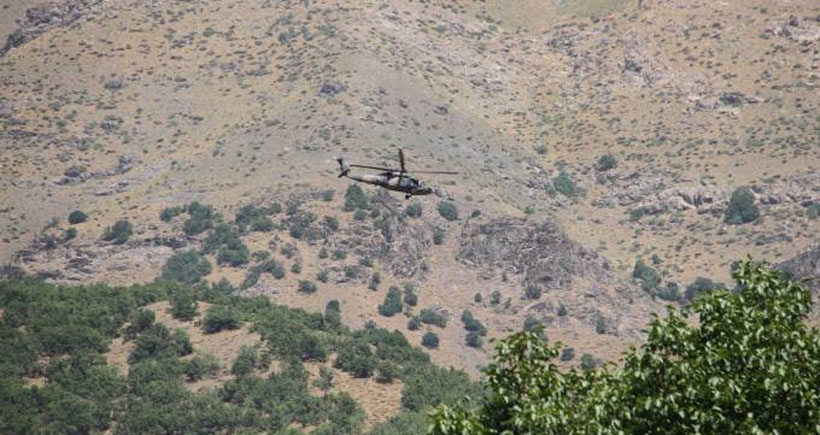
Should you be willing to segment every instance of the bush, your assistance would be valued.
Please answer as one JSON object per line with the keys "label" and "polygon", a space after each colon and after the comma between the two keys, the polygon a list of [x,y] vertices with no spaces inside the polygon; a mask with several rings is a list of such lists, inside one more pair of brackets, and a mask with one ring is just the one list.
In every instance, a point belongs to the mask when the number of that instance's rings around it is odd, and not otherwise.
{"label": "bush", "polygon": [[444,230],[440,228],[437,227],[433,229],[433,241],[435,245],[442,245],[444,242],[445,236],[446,234]]}
{"label": "bush", "polygon": [[394,379],[398,378],[400,374],[400,370],[398,366],[394,363],[389,361],[382,361],[378,363],[376,369],[377,375],[375,380],[379,383],[392,383]]}
{"label": "bush", "polygon": [[602,317],[598,317],[597,321],[596,322],[596,332],[599,334],[605,334],[607,331],[607,327],[605,319]]}
{"label": "bush", "polygon": [[421,345],[427,348],[434,349],[438,348],[439,344],[439,337],[433,332],[428,332],[423,335]]}
{"label": "bush", "polygon": [[342,346],[339,350],[337,358],[333,366],[351,374],[357,378],[367,378],[373,375],[376,364],[376,359],[367,343],[353,342]]}
{"label": "bush", "polygon": [[497,290],[495,290],[491,293],[490,298],[490,304],[493,305],[497,305],[500,303],[501,297],[501,293]]}
{"label": "bush", "polygon": [[299,280],[298,291],[306,294],[312,294],[317,291],[317,287],[315,283],[311,281],[307,280]]}
{"label": "bush", "polygon": [[731,224],[743,224],[755,221],[761,216],[758,208],[755,204],[754,193],[747,187],[742,187],[735,190],[732,195],[725,214],[725,222]]}
{"label": "bush", "polygon": [[655,290],[658,286],[660,282],[660,277],[657,271],[644,263],[643,259],[638,259],[635,264],[632,274],[632,277],[640,281],[642,289],[647,293],[654,294]]}
{"label": "bush", "polygon": [[369,289],[374,291],[378,290],[378,288],[381,282],[381,278],[380,273],[377,271],[372,274],[372,275],[370,280],[368,286]]}
{"label": "bush", "polygon": [[578,195],[578,190],[575,182],[572,178],[568,173],[562,171],[559,175],[554,178],[552,183],[555,190],[564,195],[568,197],[574,197]]}
{"label": "bush", "polygon": [[421,328],[422,321],[416,316],[412,316],[408,321],[407,326],[408,330],[413,331],[415,331]]}
{"label": "bush", "polygon": [[422,207],[420,203],[416,202],[414,202],[406,207],[405,212],[409,217],[420,217],[422,213]]}
{"label": "bush", "polygon": [[779,272],[764,269],[761,265],[746,261],[731,273],[740,289],[735,292],[715,291],[696,300],[691,311],[671,311],[650,321],[644,345],[626,351],[620,367],[604,366],[600,368],[592,355],[581,356],[583,371],[562,372],[550,361],[558,356],[560,347],[543,342],[535,333],[516,333],[496,345],[496,355],[486,370],[487,393],[468,402],[471,409],[440,407],[434,413],[431,434],[475,433],[609,433],[613,431],[628,434],[660,433],[687,434],[700,432],[721,433],[815,433],[820,400],[814,380],[820,378],[820,365],[806,362],[820,361],[820,331],[805,324],[811,309],[811,293]]}
{"label": "bush", "polygon": [[449,221],[454,221],[458,219],[458,212],[455,204],[449,201],[439,201],[437,208],[440,215],[445,219]]}
{"label": "bush", "polygon": [[359,209],[367,209],[368,205],[368,200],[366,195],[361,188],[361,187],[356,184],[351,184],[348,188],[345,194],[345,198],[344,211],[350,212]]}
{"label": "bush", "polygon": [[462,313],[461,319],[465,330],[472,332],[477,332],[480,336],[486,335],[487,331],[484,325],[479,320],[474,318],[472,314],[469,310],[465,309]]}
{"label": "bush", "polygon": [[397,287],[392,287],[388,290],[383,303],[378,306],[378,311],[380,315],[390,317],[397,313],[400,313],[403,309],[402,297],[401,292]]}
{"label": "bush", "polygon": [[214,215],[212,206],[207,205],[203,205],[197,202],[191,202],[186,208],[190,218],[184,222],[183,228],[186,234],[190,236],[196,235],[204,232],[212,228],[213,226]]}
{"label": "bush", "polygon": [[523,323],[522,330],[526,332],[542,330],[544,325],[538,320],[534,316],[528,315],[525,319]]}
{"label": "bush", "polygon": [[404,285],[404,296],[403,300],[406,305],[413,307],[417,306],[418,301],[418,297],[413,286],[409,283]]}
{"label": "bush", "polygon": [[231,368],[231,373],[237,376],[242,376],[252,374],[257,367],[259,362],[259,357],[256,347],[243,345],[240,350]]}
{"label": "bush", "polygon": [[187,251],[175,254],[168,259],[162,270],[162,278],[167,280],[176,281],[185,284],[192,285],[200,282],[203,277],[211,273],[212,267],[206,258],[193,249]]}
{"label": "bush", "polygon": [[422,323],[435,325],[445,329],[447,322],[447,318],[446,316],[426,307],[420,311],[419,317]]}
{"label": "bush", "polygon": [[562,304],[560,304],[557,311],[557,315],[560,317],[563,317],[567,315],[568,313],[568,311],[566,307]]}
{"label": "bush", "polygon": [[241,315],[238,311],[230,306],[220,305],[214,305],[208,309],[202,322],[202,328],[204,332],[210,334],[219,332],[223,330],[232,330],[239,329],[242,325]]}
{"label": "bush", "polygon": [[542,295],[542,291],[541,287],[535,284],[531,284],[526,287],[525,292],[525,296],[527,299],[534,300],[540,299],[541,295]]}
{"label": "bush", "polygon": [[595,358],[591,354],[586,353],[581,356],[580,362],[580,366],[582,370],[594,370],[597,365]]}
{"label": "bush", "polygon": [[324,190],[321,195],[323,201],[328,202],[332,201],[333,197],[334,197],[335,191],[332,189],[327,189],[329,190]]}
{"label": "bush", "polygon": [[88,215],[82,211],[76,210],[72,212],[71,212],[68,217],[68,223],[71,224],[77,224],[85,222],[88,220]]}
{"label": "bush", "polygon": [[196,354],[188,363],[186,367],[186,377],[188,381],[192,382],[200,380],[206,377],[214,376],[218,374],[220,366],[219,361],[216,357],[210,354]]}
{"label": "bush", "polygon": [[466,346],[474,348],[481,348],[483,344],[483,340],[479,332],[473,331],[469,331],[465,338]]}
{"label": "bush", "polygon": [[560,360],[565,362],[569,361],[573,359],[575,355],[575,351],[573,347],[569,347],[565,348],[561,351]]}
{"label": "bush", "polygon": [[338,219],[332,216],[325,216],[325,225],[329,230],[333,232],[337,231],[340,227]]}
{"label": "bush", "polygon": [[684,296],[687,301],[692,302],[700,295],[704,293],[709,292],[726,287],[721,284],[715,282],[705,277],[700,276],[695,279],[692,284],[688,285]]}
{"label": "bush", "polygon": [[133,232],[132,224],[127,220],[119,220],[111,227],[107,228],[103,235],[102,239],[105,241],[110,241],[116,244],[122,244],[126,242]]}
{"label": "bush", "polygon": [[179,287],[174,290],[171,295],[171,311],[173,318],[186,321],[191,320],[196,316],[197,308],[197,301],[193,290],[188,287]]}
{"label": "bush", "polygon": [[596,169],[599,171],[607,171],[613,169],[617,167],[617,161],[615,157],[611,154],[605,154],[600,156],[597,162]]}
{"label": "bush", "polygon": [[69,241],[75,238],[77,238],[76,237],[78,233],[76,228],[68,228],[65,232],[65,234],[63,240],[65,242]]}
{"label": "bush", "polygon": [[159,215],[160,220],[167,223],[171,221],[175,217],[181,214],[185,210],[181,207],[177,206],[175,207],[167,207],[162,210]]}

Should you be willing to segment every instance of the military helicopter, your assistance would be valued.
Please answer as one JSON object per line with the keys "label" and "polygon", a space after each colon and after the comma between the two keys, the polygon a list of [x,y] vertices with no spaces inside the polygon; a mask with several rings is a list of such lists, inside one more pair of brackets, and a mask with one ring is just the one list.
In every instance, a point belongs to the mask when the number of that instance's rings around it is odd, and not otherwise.
{"label": "military helicopter", "polygon": [[[375,166],[352,164],[348,164],[343,157],[337,157],[341,172],[337,177],[346,177],[354,180],[383,187],[389,190],[397,191],[405,193],[405,199],[409,199],[413,196],[435,194],[442,197],[449,197],[441,188],[429,186],[420,180],[409,175],[405,167],[405,160],[403,151],[399,149],[400,170]],[[370,174],[351,174],[350,172],[353,167],[380,170],[386,171],[378,175]],[[459,172],[445,171],[415,171],[415,173],[436,174],[445,174],[454,175]]]}

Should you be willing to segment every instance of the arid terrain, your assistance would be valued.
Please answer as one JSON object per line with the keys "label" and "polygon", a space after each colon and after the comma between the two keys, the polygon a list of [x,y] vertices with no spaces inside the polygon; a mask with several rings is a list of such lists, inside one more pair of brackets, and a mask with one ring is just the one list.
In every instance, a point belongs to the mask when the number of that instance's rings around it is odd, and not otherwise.
{"label": "arid terrain", "polygon": [[[820,3],[809,0],[686,0],[410,1],[113,1],[67,0],[28,5],[0,0],[0,36],[9,38],[0,58],[0,259],[7,274],[23,271],[58,282],[127,284],[155,280],[172,254],[202,246],[208,234],[186,235],[184,214],[163,222],[162,210],[197,202],[210,205],[230,224],[241,207],[281,205],[269,230],[239,232],[254,259],[240,266],[221,265],[213,252],[206,256],[214,266],[206,281],[226,279],[243,294],[265,294],[278,303],[320,312],[331,299],[340,301],[343,322],[357,328],[369,321],[405,333],[415,345],[429,329],[441,336],[440,348],[428,351],[435,362],[477,374],[492,349],[487,340],[521,328],[527,318],[543,323],[548,337],[575,348],[574,366],[582,354],[615,362],[624,348],[637,342],[651,314],[673,303],[645,292],[632,276],[639,258],[657,270],[661,287],[684,289],[699,276],[728,284],[731,262],[748,256],[778,264],[814,246],[820,221]],[[396,166],[399,147],[406,153],[408,169],[459,171],[457,176],[428,175],[423,180],[446,189],[459,216],[447,220],[435,195],[410,199],[366,185],[367,208],[345,211],[345,193],[353,181],[338,177],[337,154],[359,164]],[[730,224],[723,219],[733,191],[750,186],[761,217],[752,223]],[[388,287],[414,288],[419,304],[389,318],[378,313]],[[482,348],[467,346],[460,316],[466,308],[488,328]],[[264,273],[254,284],[242,286],[253,267],[265,258],[276,258],[288,270],[281,280]],[[448,315],[448,325],[408,330],[408,321],[425,307]],[[122,245],[100,240],[106,229],[123,218],[133,224],[134,234]],[[315,293],[299,292],[300,282],[323,274]],[[89,215],[86,223],[69,224],[67,215],[77,209]],[[599,163],[604,154],[614,158],[610,168]]]}

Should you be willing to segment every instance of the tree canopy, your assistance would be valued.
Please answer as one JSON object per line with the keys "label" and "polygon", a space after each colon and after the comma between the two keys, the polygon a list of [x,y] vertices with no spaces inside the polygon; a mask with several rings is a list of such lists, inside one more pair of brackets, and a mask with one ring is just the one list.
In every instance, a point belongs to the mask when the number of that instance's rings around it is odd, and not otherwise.
{"label": "tree canopy", "polygon": [[[767,433],[816,433],[820,427],[820,338],[817,329],[807,327],[805,321],[811,305],[810,292],[776,271],[766,269],[760,264],[745,260],[732,272],[739,291],[718,290],[704,294],[681,313],[670,308],[666,316],[654,318],[649,326],[646,343],[625,353],[621,369],[610,366],[583,371],[560,372],[554,361],[561,349],[561,344],[548,344],[536,331],[516,333],[498,343],[495,357],[486,370],[486,396],[476,408],[439,406],[435,412],[431,434],[624,434]],[[700,322],[687,321],[695,315]]]}

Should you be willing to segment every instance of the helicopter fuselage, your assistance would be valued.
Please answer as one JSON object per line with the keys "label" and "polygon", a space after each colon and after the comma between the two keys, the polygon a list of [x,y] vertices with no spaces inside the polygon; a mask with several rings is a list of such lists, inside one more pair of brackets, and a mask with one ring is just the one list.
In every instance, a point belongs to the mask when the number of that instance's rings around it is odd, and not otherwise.
{"label": "helicopter fuselage", "polygon": [[404,192],[407,196],[426,195],[433,193],[433,189],[425,184],[421,181],[404,173],[396,172],[384,172],[380,174],[345,174],[348,178],[365,183],[381,186],[389,190]]}

